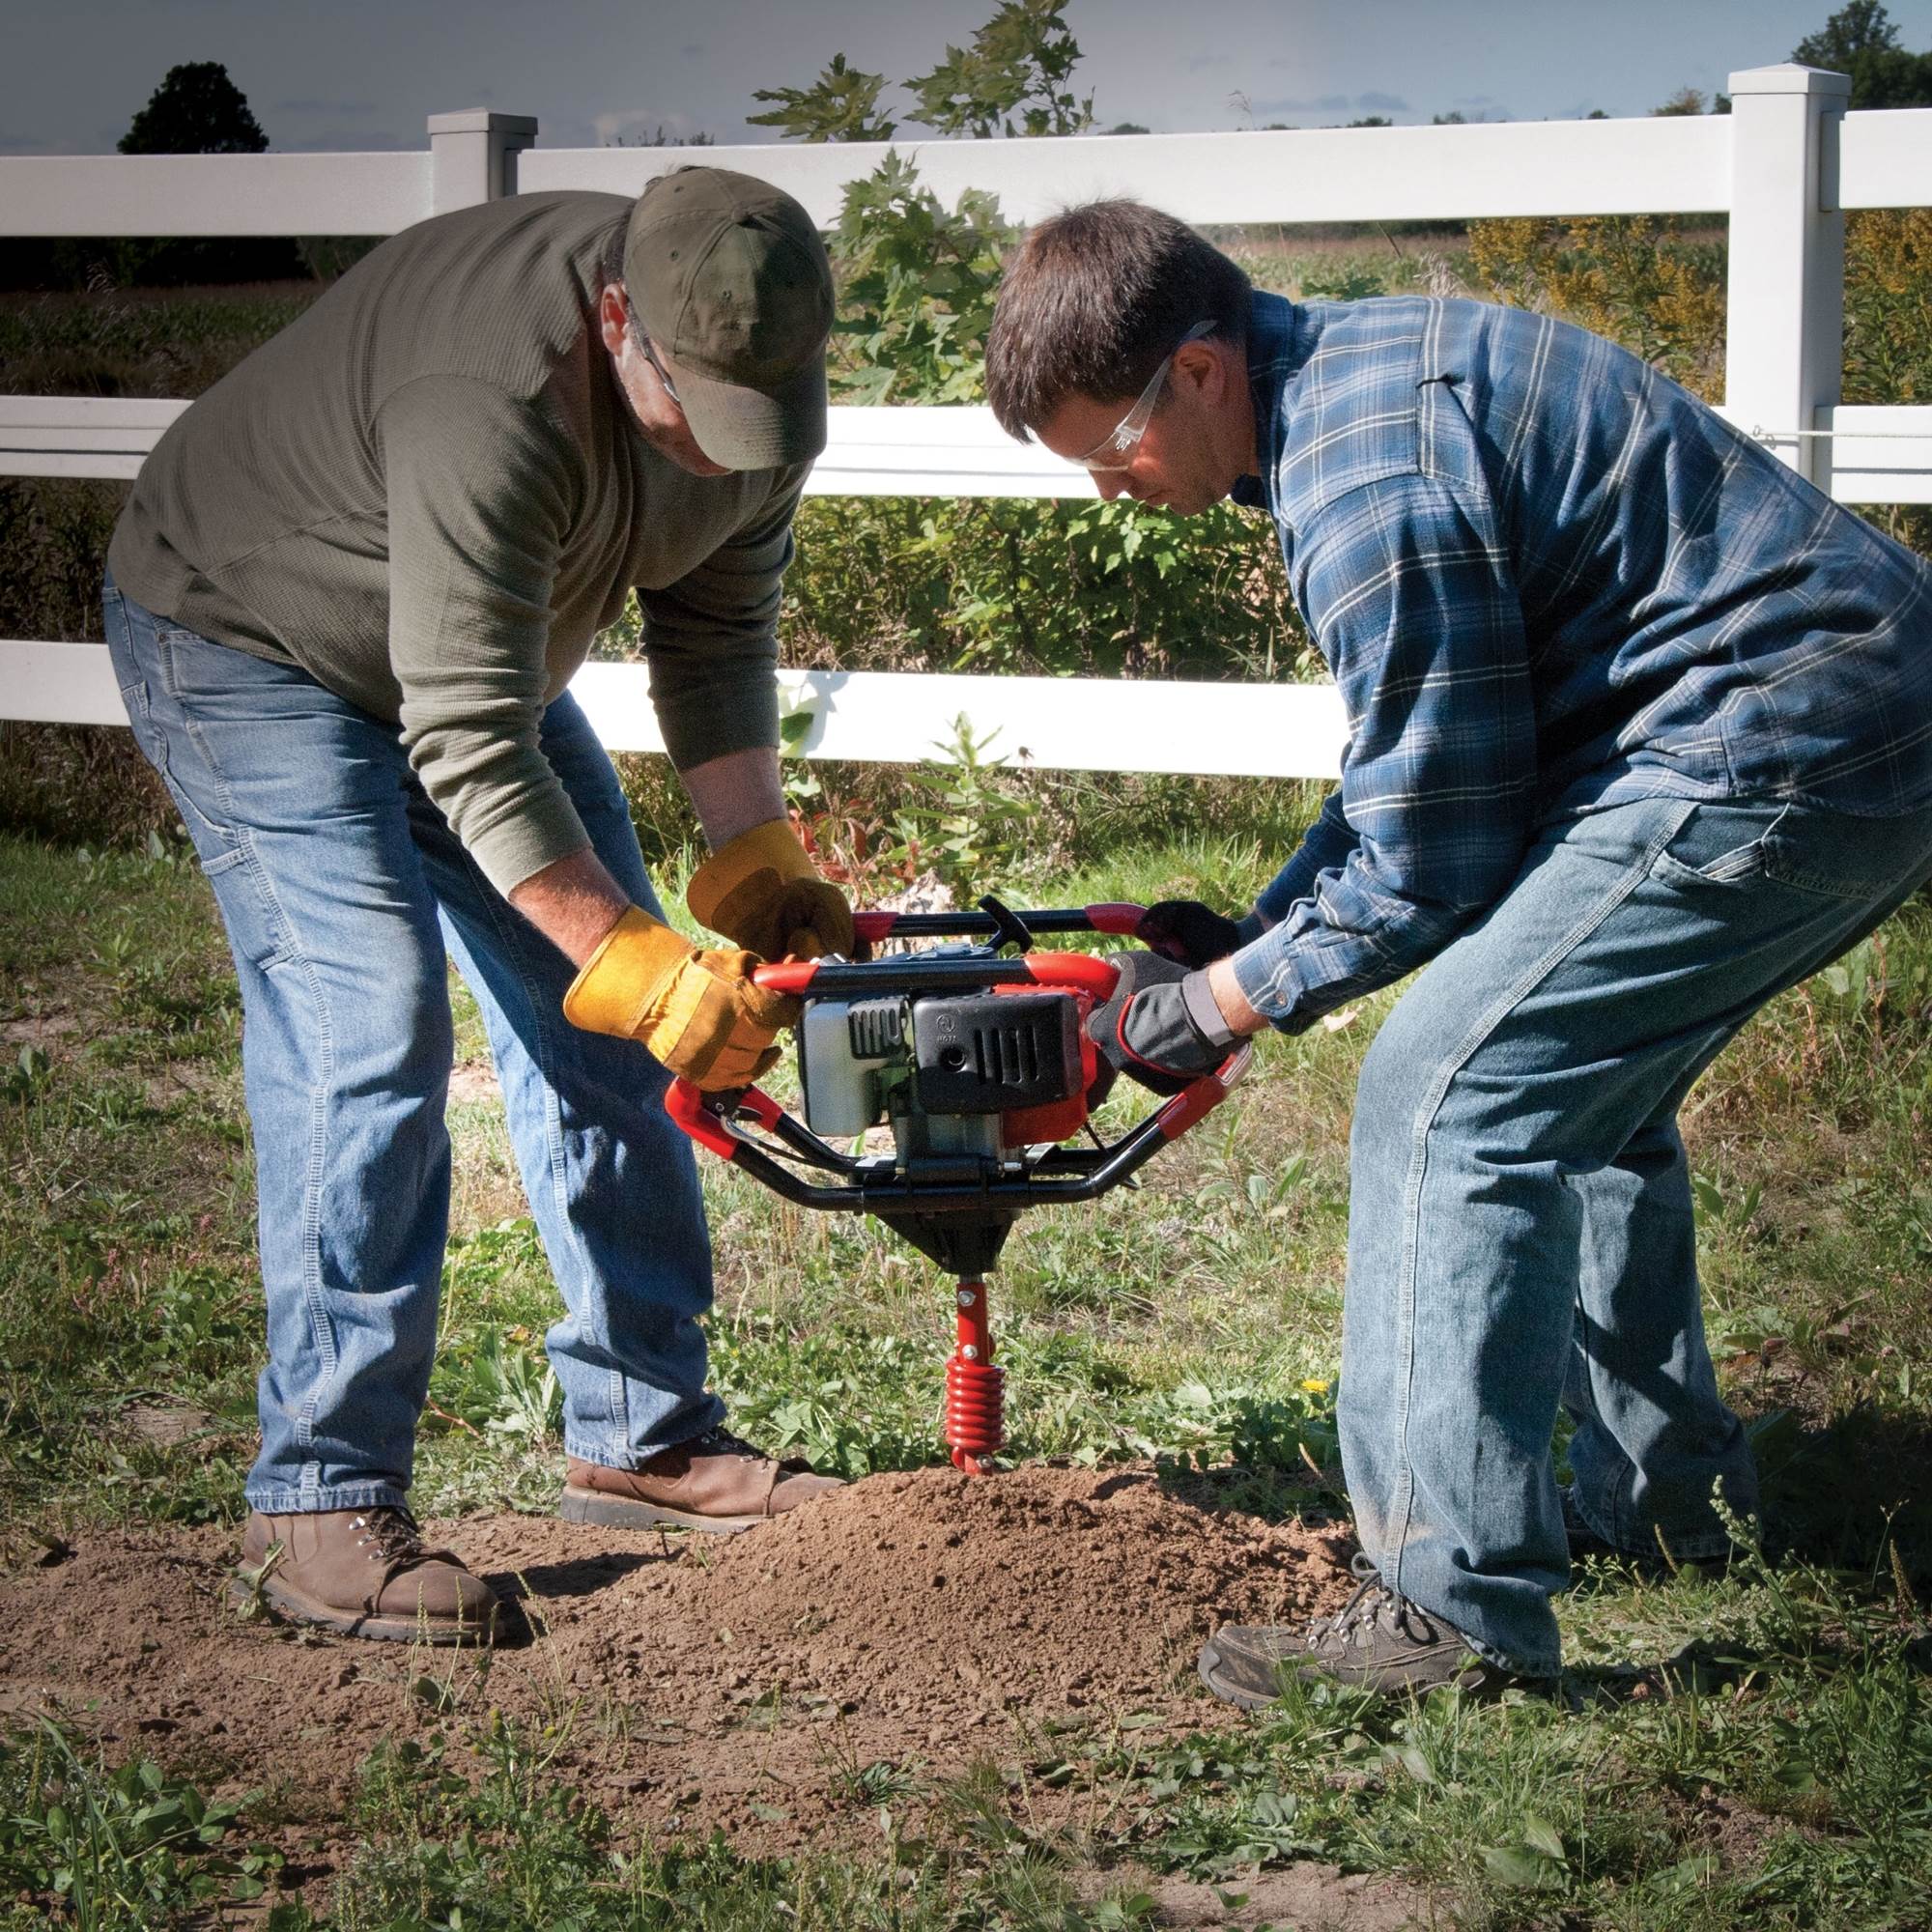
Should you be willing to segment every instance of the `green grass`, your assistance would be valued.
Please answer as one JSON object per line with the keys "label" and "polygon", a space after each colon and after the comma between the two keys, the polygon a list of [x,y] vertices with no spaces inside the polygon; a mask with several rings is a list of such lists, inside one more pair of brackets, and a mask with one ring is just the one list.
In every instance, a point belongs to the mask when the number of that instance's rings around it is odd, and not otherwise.
{"label": "green grass", "polygon": [[[1750,1420],[1790,1552],[1717,1578],[1595,1570],[1560,1607],[1582,1709],[1437,1703],[1420,1711],[1302,1692],[1257,1720],[1151,1752],[1107,1723],[935,1792],[913,1771],[853,1767],[854,1797],[882,1816],[875,1856],[747,1861],[723,1845],[639,1841],[543,1775],[558,1739],[454,1725],[442,1758],[378,1757],[365,1769],[349,1859],[320,1922],[285,1896],[275,1926],[1127,1926],[1151,1922],[1145,1889],[1171,1873],[1243,1891],[1257,1868],[1311,1857],[1425,1886],[1475,1926],[1922,1926],[1932,1887],[1932,1724],[1923,1602],[1932,1578],[1926,1482],[1932,1388],[1932,909],[1921,900],[1842,966],[1776,1004],[1719,1063],[1688,1106],[1712,1337],[1731,1397]],[[0,867],[0,1555],[15,1564],[94,1523],[236,1521],[251,1441],[260,1324],[235,991],[206,885],[176,846],[92,855],[7,838]],[[1029,1218],[994,1279],[1016,1453],[1098,1461],[1152,1454],[1241,1466],[1259,1507],[1293,1500],[1274,1473],[1332,1463],[1350,1084],[1387,993],[1336,1029],[1264,1044],[1255,1077],[1222,1114],[1098,1208]],[[747,1432],[850,1475],[936,1460],[930,1426],[952,1318],[938,1275],[871,1224],[799,1214],[717,1162],[703,1165],[719,1247],[714,1375]],[[226,1811],[170,1764],[96,1756],[48,1732],[20,1732],[0,1755],[0,1924],[167,1925],[278,1881],[277,1802],[238,1791]],[[457,1208],[418,1481],[425,1511],[547,1506],[556,1478],[555,1398],[540,1348],[555,1300],[491,1098],[456,1107]],[[1013,890],[1015,901],[1197,891],[1234,902],[1264,869],[1252,841],[1204,836]],[[128,1426],[135,1404],[187,1405],[185,1439],[160,1443]],[[474,1008],[459,993],[459,1055],[482,1054]]]}

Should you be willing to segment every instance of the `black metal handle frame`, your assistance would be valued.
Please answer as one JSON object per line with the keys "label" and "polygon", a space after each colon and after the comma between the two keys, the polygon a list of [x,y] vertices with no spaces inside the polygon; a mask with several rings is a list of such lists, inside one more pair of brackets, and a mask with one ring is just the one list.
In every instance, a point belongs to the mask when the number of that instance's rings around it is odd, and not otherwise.
{"label": "black metal handle frame", "polygon": [[[885,1156],[867,1157],[841,1153],[760,1092],[702,1096],[696,1101],[703,1122],[680,1118],[681,1125],[794,1205],[824,1210],[895,1214],[963,1214],[988,1208],[1005,1211],[1091,1201],[1129,1179],[1167,1142],[1179,1137],[1224,1099],[1246,1072],[1252,1050],[1244,1043],[1217,1069],[1170,1098],[1115,1141],[1087,1148],[1060,1144],[1010,1153],[996,1164],[974,1155],[918,1157],[902,1170]],[[814,1168],[844,1177],[838,1185],[813,1181],[783,1163],[769,1144],[743,1129],[749,1121],[773,1133],[792,1155]]]}
{"label": "black metal handle frame", "polygon": [[[787,1201],[810,1208],[888,1215],[895,1212],[961,1213],[987,1206],[1009,1208],[1091,1201],[1131,1176],[1164,1144],[1160,1112],[1149,1116],[1118,1141],[1094,1148],[1052,1146],[1037,1154],[1013,1153],[996,1166],[982,1161],[979,1179],[960,1179],[961,1160],[939,1158],[933,1164],[946,1173],[923,1177],[917,1166],[901,1171],[883,1156],[867,1159],[838,1152],[787,1113],[770,1122],[753,1110],[733,1107],[730,1113],[708,1107],[735,1144],[729,1159]],[[813,1181],[783,1163],[738,1124],[739,1119],[759,1120],[800,1158],[817,1168],[847,1177],[839,1185]]]}

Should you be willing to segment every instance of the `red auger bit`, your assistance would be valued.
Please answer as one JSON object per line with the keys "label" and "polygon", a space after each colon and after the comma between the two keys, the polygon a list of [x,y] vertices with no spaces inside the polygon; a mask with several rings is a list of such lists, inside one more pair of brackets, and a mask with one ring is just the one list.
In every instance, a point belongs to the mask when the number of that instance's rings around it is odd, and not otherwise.
{"label": "red auger bit", "polygon": [[[713,1095],[676,1080],[665,1098],[669,1117],[695,1140],[803,1208],[871,1213],[956,1278],[956,1347],[947,1366],[943,1437],[958,1469],[986,1474],[1004,1444],[1003,1370],[994,1362],[985,1280],[1019,1214],[1034,1207],[1094,1200],[1122,1182],[1221,1102],[1247,1070],[1246,1045],[1111,1143],[1100,1143],[1088,1125],[1089,1096],[1100,1068],[1084,1025],[1094,1006],[1112,996],[1118,971],[1102,956],[1031,950],[1035,933],[1134,934],[1144,909],[1120,903],[1015,914],[989,897],[978,913],[857,914],[860,940],[950,939],[954,942],[880,959],[792,961],[758,968],[757,982],[804,1003],[797,1034],[803,1122],[757,1088]],[[889,1123],[891,1151],[842,1153],[822,1136],[855,1137]],[[1069,1145],[1085,1130],[1093,1145]]]}

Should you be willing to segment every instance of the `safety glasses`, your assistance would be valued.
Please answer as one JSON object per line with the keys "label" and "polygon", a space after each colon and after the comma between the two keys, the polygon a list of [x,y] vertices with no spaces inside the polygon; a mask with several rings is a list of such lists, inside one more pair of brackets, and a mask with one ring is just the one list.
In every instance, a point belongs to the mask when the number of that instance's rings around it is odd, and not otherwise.
{"label": "safety glasses", "polygon": [[1132,409],[1097,447],[1076,460],[1091,472],[1109,472],[1127,469],[1152,416],[1179,349],[1212,332],[1214,323],[1206,319],[1192,327],[1156,370]]}
{"label": "safety glasses", "polygon": [[654,350],[649,338],[639,332],[637,338],[644,355],[672,402],[682,406],[672,382]]}

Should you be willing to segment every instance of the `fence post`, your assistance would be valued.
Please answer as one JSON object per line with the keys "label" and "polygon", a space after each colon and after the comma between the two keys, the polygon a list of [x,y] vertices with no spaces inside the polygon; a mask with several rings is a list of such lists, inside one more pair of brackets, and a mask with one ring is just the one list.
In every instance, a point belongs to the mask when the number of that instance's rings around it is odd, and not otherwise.
{"label": "fence post", "polygon": [[427,124],[433,160],[432,213],[439,213],[516,194],[516,154],[534,144],[538,129],[537,119],[476,108],[430,116]]}
{"label": "fence post", "polygon": [[1725,402],[1733,422],[1747,433],[1763,429],[1776,455],[1822,488],[1830,488],[1830,442],[1789,434],[1819,428],[1819,412],[1838,404],[1842,372],[1844,218],[1838,200],[1838,136],[1851,87],[1848,76],[1793,63],[1732,73],[1732,199],[1729,229]]}

